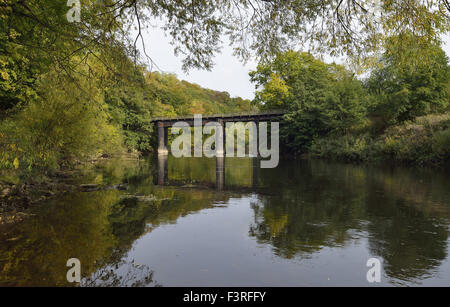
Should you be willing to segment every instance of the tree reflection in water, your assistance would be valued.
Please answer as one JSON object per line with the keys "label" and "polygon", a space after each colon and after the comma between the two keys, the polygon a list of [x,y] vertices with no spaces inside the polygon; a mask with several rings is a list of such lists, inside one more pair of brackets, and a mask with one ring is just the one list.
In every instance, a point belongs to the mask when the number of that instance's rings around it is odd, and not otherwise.
{"label": "tree reflection in water", "polygon": [[[368,247],[372,255],[384,259],[384,268],[388,276],[399,281],[417,282],[436,273],[447,258],[450,212],[449,178],[426,170],[412,170],[397,168],[383,168],[336,164],[319,161],[303,161],[281,165],[277,170],[263,171],[260,180],[266,186],[278,191],[277,195],[260,197],[260,201],[252,204],[255,218],[254,222],[250,227],[249,234],[257,239],[259,243],[272,244],[276,255],[289,259],[296,257],[307,258],[326,247],[343,246],[359,239],[361,233],[367,233]],[[281,177],[285,179],[282,184],[276,179]]]}
{"label": "tree reflection in water", "polygon": [[[153,276],[160,267],[143,265],[133,262],[132,245],[143,237],[151,237],[154,230],[166,225],[176,225],[182,217],[219,208],[225,212],[229,203],[238,200],[251,208],[244,208],[249,214],[249,224],[244,224],[244,233],[229,237],[242,239],[244,245],[249,235],[262,245],[272,247],[273,253],[280,259],[311,258],[327,248],[346,248],[356,242],[362,242],[369,254],[384,259],[384,271],[391,281],[410,284],[419,283],[425,278],[436,275],[448,257],[450,209],[450,177],[433,171],[395,168],[347,165],[316,161],[283,161],[277,169],[259,169],[256,174],[251,159],[226,160],[224,192],[213,189],[217,178],[215,160],[193,159],[187,161],[169,159],[167,183],[174,182],[179,186],[157,186],[158,164],[123,161],[109,163],[102,168],[87,170],[78,183],[115,184],[128,184],[128,191],[100,191],[92,193],[71,193],[50,201],[36,211],[34,216],[6,232],[0,232],[0,285],[13,286],[71,286],[66,279],[68,258],[79,258],[82,264],[83,282],[80,286],[160,286]],[[206,246],[218,238],[207,236]],[[233,219],[217,220],[221,223],[233,223]],[[219,256],[221,246],[218,242],[216,251]],[[232,232],[236,229],[231,226],[228,231]],[[135,199],[126,195],[138,195]]]}

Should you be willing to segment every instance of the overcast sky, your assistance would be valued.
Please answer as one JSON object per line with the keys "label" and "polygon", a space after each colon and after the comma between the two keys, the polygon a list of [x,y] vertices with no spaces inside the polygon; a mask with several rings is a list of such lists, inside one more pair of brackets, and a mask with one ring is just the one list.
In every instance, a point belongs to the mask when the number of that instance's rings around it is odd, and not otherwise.
{"label": "overcast sky", "polygon": [[[191,69],[188,74],[184,73],[182,69],[182,58],[174,55],[173,48],[170,44],[170,38],[165,36],[163,31],[157,28],[150,28],[144,35],[147,52],[162,71],[176,74],[180,79],[199,84],[203,87],[221,91],[226,91],[230,93],[232,97],[238,96],[248,99],[253,99],[255,90],[254,86],[249,79],[249,72],[255,69],[257,64],[254,62],[250,62],[245,65],[232,55],[232,49],[225,44],[221,54],[218,54],[215,59],[215,65],[211,71],[207,71]],[[445,44],[444,48],[447,54],[450,58],[450,34],[445,37]]]}

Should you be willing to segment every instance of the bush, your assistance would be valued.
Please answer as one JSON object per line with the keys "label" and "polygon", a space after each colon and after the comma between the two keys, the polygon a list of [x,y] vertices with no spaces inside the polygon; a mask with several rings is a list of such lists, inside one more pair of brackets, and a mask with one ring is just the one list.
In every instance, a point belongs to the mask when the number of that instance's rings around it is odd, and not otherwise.
{"label": "bush", "polygon": [[434,158],[439,161],[449,161],[450,159],[450,130],[449,128],[443,131],[439,131],[433,136],[432,145],[432,149],[434,154]]}
{"label": "bush", "polygon": [[384,135],[378,141],[382,148],[382,152],[386,157],[384,158],[407,163],[421,164],[439,164],[445,162],[435,150],[439,147],[441,152],[445,153],[445,149],[439,146],[445,146],[444,136],[441,136],[443,130],[447,129],[450,125],[450,117],[447,113],[442,115],[430,115],[417,118],[414,122],[408,122],[402,125],[395,126],[387,129]]}
{"label": "bush", "polygon": [[431,115],[417,118],[415,121],[388,128],[383,135],[377,137],[373,137],[368,133],[360,133],[354,132],[343,136],[333,135],[323,138],[316,139],[313,143],[309,152],[312,156],[316,157],[346,161],[377,161],[379,160],[401,162],[407,164],[417,164],[419,165],[430,164],[438,165],[450,162],[450,114],[443,114],[441,115]]}
{"label": "bush", "polygon": [[121,149],[121,136],[117,128],[108,123],[108,118],[100,91],[93,85],[83,84],[84,91],[80,91],[76,84],[68,81],[54,73],[50,73],[41,79],[39,84],[40,98],[31,102],[14,116],[2,122],[0,126],[0,165],[5,168],[18,168],[31,170],[33,168],[44,169],[53,169],[63,166],[77,159],[85,159],[94,155]]}
{"label": "bush", "polygon": [[343,136],[329,136],[325,138],[321,138],[314,141],[311,147],[310,152],[313,156],[323,158],[346,161],[358,162],[375,160],[378,154],[378,150],[375,143],[369,134],[357,135],[348,134]]}

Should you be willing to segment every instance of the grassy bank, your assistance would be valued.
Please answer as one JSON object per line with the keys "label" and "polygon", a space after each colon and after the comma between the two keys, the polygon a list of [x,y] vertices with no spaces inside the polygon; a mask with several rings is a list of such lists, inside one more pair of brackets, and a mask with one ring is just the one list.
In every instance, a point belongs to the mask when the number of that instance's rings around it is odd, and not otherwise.
{"label": "grassy bank", "polygon": [[316,139],[313,143],[310,149],[309,154],[314,157],[353,162],[361,162],[392,161],[404,164],[417,165],[440,165],[449,164],[450,158],[450,113],[439,115],[430,115],[417,118],[413,121],[406,122],[400,125],[389,127],[381,134],[372,133],[367,129],[361,132],[350,132],[344,135],[333,134],[323,138]]}

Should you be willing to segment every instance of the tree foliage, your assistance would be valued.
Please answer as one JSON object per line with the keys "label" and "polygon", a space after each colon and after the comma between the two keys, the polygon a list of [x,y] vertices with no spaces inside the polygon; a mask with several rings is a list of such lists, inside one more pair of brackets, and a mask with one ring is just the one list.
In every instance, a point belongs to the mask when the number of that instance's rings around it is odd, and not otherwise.
{"label": "tree foliage", "polygon": [[181,115],[194,112],[215,113],[244,110],[250,108],[249,101],[232,98],[227,94],[204,89],[192,84],[178,80],[174,75],[150,73],[140,60],[136,50],[139,37],[132,39],[133,26],[140,27],[145,19],[142,12],[155,16],[159,14],[149,6],[155,5],[165,7],[163,2],[89,0],[81,2],[81,22],[69,22],[67,1],[41,0],[0,0],[0,166],[10,168],[54,168],[103,153],[122,150],[122,139],[126,149],[146,152],[151,149],[153,126],[151,122],[152,117]]}
{"label": "tree foliage", "polygon": [[[418,41],[410,34],[391,38],[384,54],[379,62],[379,68],[373,71],[367,83],[368,88],[374,97],[373,115],[381,117],[386,124],[399,123],[429,114],[443,112],[450,106],[450,98],[448,90],[450,79],[450,69],[448,65],[448,57],[439,45],[425,43]],[[432,61],[423,61],[424,54]],[[403,56],[398,56],[400,49]],[[408,58],[407,62],[404,58]]]}
{"label": "tree foliage", "polygon": [[78,80],[82,85],[85,91],[80,91],[76,85],[54,71],[41,76],[38,80],[37,93],[39,98],[28,103],[21,111],[0,123],[0,165],[8,167],[27,169],[37,168],[44,169],[51,169],[65,166],[77,159],[85,159],[106,152],[114,152],[121,148],[121,138],[120,131],[110,123],[103,98],[103,92],[93,83],[88,84],[89,80]]}
{"label": "tree foliage", "polygon": [[[60,164],[68,156],[85,156],[89,153],[104,151],[122,137],[128,149],[146,151],[150,146],[147,136],[152,131],[150,120],[152,116],[185,114],[194,112],[217,113],[249,109],[248,101],[231,98],[228,94],[205,90],[166,74],[146,73],[157,67],[146,51],[152,47],[144,42],[143,31],[158,19],[166,33],[171,37],[175,53],[182,56],[185,71],[191,68],[211,69],[215,55],[221,50],[225,37],[241,60],[252,58],[262,61],[262,70],[276,68],[269,73],[260,70],[254,80],[267,87],[257,97],[266,107],[287,106],[291,111],[290,117],[295,134],[286,133],[290,144],[307,145],[312,137],[334,130],[344,130],[356,124],[365,108],[356,103],[361,87],[351,74],[336,65],[326,65],[304,55],[297,58],[287,51],[302,46],[315,54],[346,55],[357,64],[374,64],[373,57],[383,47],[404,61],[406,54],[402,48],[390,48],[390,37],[410,33],[412,39],[422,44],[439,41],[442,34],[449,30],[450,7],[447,0],[388,0],[384,1],[364,0],[198,0],[194,1],[102,0],[81,0],[81,18],[79,22],[70,22],[67,17],[69,8],[64,0],[0,0],[0,146],[3,154],[1,164],[13,167],[32,165]],[[284,62],[284,67],[271,67],[272,60]],[[417,92],[423,96],[434,96],[434,92]],[[14,133],[14,126],[19,126],[18,133]],[[421,58],[434,54],[426,52]],[[394,46],[401,46],[400,39]]]}
{"label": "tree foliage", "polygon": [[[184,56],[184,69],[193,67],[210,69],[213,65],[213,59],[222,47],[222,36],[226,36],[233,47],[236,55],[245,60],[254,55],[260,60],[272,59],[276,54],[300,46],[307,46],[314,52],[348,56],[355,60],[368,60],[384,43],[387,37],[409,31],[418,39],[426,41],[439,41],[441,34],[449,30],[450,5],[447,0],[386,0],[382,1],[366,0],[237,0],[159,1],[137,0],[81,0],[81,21],[74,23],[67,22],[66,14],[68,10],[67,1],[41,0],[1,0],[0,5],[0,25],[2,53],[14,55],[14,60],[2,59],[2,64],[10,70],[10,86],[29,83],[33,76],[25,73],[29,69],[44,69],[48,65],[61,65],[68,74],[77,67],[69,61],[72,55],[86,55],[95,50],[107,55],[119,45],[131,56],[138,57],[137,46],[143,44],[143,54],[153,67],[154,63],[147,55],[145,43],[142,35],[145,28],[158,19],[162,21],[162,27],[171,38],[176,53]],[[10,92],[15,89],[5,88]],[[17,74],[17,68],[22,72]]]}
{"label": "tree foliage", "polygon": [[[35,169],[52,169],[71,165],[73,161],[82,160],[106,153],[113,153],[123,150],[150,152],[154,141],[154,125],[151,118],[191,114],[197,112],[208,114],[246,111],[252,108],[250,101],[239,98],[231,98],[229,94],[202,88],[195,84],[179,80],[175,75],[146,72],[144,68],[135,66],[129,58],[117,62],[116,67],[124,72],[118,76],[110,71],[95,57],[89,57],[79,63],[77,72],[72,78],[60,70],[56,69],[40,75],[33,86],[36,98],[32,99],[5,118],[0,123],[0,166],[8,168]],[[114,60],[105,58],[105,61]]]}
{"label": "tree foliage", "polygon": [[368,55],[373,55],[383,44],[387,37],[409,30],[422,39],[437,41],[441,33],[449,30],[450,7],[447,1],[421,0],[393,0],[385,1],[363,0],[251,0],[215,1],[211,0],[193,1],[145,1],[130,0],[122,2],[134,2],[149,10],[148,18],[155,16],[162,18],[164,23],[163,27],[172,37],[176,52],[183,55],[185,68],[196,67],[210,68],[213,64],[212,58],[220,49],[220,36],[226,34],[237,55],[244,60],[255,54],[259,60],[271,60],[276,54],[300,46],[309,46],[311,52],[326,53],[333,55],[346,55],[357,61],[363,60],[368,62]]}
{"label": "tree foliage", "polygon": [[284,143],[289,145],[295,151],[305,151],[315,137],[322,136],[333,131],[346,131],[362,122],[365,116],[366,108],[362,83],[356,79],[354,75],[343,67],[335,64],[327,64],[314,58],[311,54],[289,51],[278,56],[272,63],[259,65],[256,71],[249,74],[259,90],[256,94],[255,102],[265,109],[285,109],[289,112],[286,117],[283,131]]}

